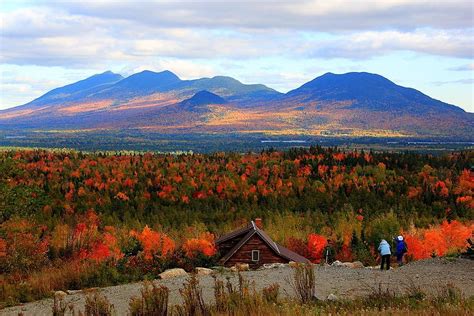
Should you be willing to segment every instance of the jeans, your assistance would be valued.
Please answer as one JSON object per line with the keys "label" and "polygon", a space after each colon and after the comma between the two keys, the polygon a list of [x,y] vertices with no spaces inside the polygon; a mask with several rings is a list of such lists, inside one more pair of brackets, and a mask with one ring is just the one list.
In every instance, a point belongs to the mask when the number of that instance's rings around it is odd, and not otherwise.
{"label": "jeans", "polygon": [[381,265],[381,270],[385,269],[384,268],[384,264],[386,264],[386,270],[389,270],[390,268],[390,254],[386,255],[384,255],[382,256]]}

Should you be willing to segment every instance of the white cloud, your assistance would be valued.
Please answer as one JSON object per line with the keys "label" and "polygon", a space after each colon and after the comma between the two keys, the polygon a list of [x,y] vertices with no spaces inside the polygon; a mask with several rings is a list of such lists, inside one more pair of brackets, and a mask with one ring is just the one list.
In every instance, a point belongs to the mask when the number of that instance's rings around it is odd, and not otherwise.
{"label": "white cloud", "polygon": [[261,1],[257,3],[232,1],[223,3],[214,1],[187,2],[153,1],[124,2],[120,1],[84,2],[41,2],[43,6],[26,8],[0,14],[1,63],[80,67],[103,64],[105,60],[109,61],[134,62],[139,60],[145,64],[156,58],[206,59],[221,58],[253,58],[279,56],[294,58],[320,57],[358,59],[403,50],[435,55],[466,58],[473,57],[472,38],[474,34],[472,23],[472,4],[468,1],[441,2],[393,0],[380,2],[372,0],[350,2],[335,0],[331,1],[306,1],[284,2]]}
{"label": "white cloud", "polygon": [[474,71],[474,62],[472,63],[466,64],[454,67],[449,68],[448,70],[457,71]]}
{"label": "white cloud", "polygon": [[410,51],[427,54],[445,56],[463,58],[474,58],[474,49],[472,45],[472,38],[474,34],[471,30],[467,31],[456,30],[444,31],[438,31],[422,29],[411,32],[389,31],[377,31],[363,32],[324,41],[317,46],[312,53],[313,56],[322,57],[336,57],[353,59],[368,58],[373,56],[385,54],[394,51]]}
{"label": "white cloud", "polygon": [[394,28],[413,29],[421,27],[444,28],[463,28],[472,26],[472,3],[468,0],[434,1],[430,0],[386,0],[382,1],[374,0],[328,0],[258,1],[149,1],[135,1],[59,2],[54,4],[74,14],[112,19],[131,20],[141,24],[165,26],[219,28],[249,27],[253,28],[282,29],[318,30],[323,31],[380,29],[389,26]]}

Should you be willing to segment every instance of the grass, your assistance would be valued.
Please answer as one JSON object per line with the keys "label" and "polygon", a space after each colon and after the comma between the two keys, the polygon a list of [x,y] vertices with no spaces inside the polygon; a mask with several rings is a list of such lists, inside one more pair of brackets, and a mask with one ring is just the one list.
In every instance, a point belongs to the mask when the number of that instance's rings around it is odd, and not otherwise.
{"label": "grass", "polygon": [[29,302],[49,297],[56,291],[61,290],[65,291],[69,290],[84,289],[92,287],[101,287],[131,282],[137,280],[135,276],[120,274],[115,267],[104,264],[97,264],[85,262],[74,261],[63,264],[59,264],[55,266],[47,267],[23,277],[12,275],[0,275],[0,309],[6,307],[15,305],[19,303]]}
{"label": "grass", "polygon": [[295,292],[297,297],[301,303],[308,303],[316,299],[316,280],[314,270],[312,264],[297,264],[294,268],[294,275],[291,284]]}
{"label": "grass", "polygon": [[97,291],[92,291],[87,294],[86,293],[85,312],[85,316],[111,316],[116,314],[114,307],[108,300],[106,296]]}
{"label": "grass", "polygon": [[131,298],[129,306],[130,310],[130,314],[133,316],[155,316],[168,315],[168,309],[169,289],[164,286],[158,286],[153,283],[148,281],[143,283],[140,296]]}

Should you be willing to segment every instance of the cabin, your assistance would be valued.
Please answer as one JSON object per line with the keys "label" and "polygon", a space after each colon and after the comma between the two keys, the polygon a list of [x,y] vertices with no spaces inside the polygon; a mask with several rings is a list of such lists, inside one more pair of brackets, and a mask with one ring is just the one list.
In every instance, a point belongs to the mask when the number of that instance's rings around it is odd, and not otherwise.
{"label": "cabin", "polygon": [[291,261],[303,263],[309,263],[310,261],[302,256],[274,242],[262,229],[262,220],[259,217],[242,228],[229,233],[216,240],[216,245],[221,256],[219,263],[225,266],[233,266],[239,263],[247,263],[252,269],[260,267],[264,264],[277,263],[288,263]]}

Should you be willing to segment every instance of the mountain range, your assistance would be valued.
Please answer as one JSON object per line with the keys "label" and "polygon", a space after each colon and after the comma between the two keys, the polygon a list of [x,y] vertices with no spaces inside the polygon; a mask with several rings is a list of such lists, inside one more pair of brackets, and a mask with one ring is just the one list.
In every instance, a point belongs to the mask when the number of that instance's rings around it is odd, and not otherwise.
{"label": "mountain range", "polygon": [[123,129],[131,128],[166,133],[260,133],[276,135],[367,136],[386,137],[457,137],[470,140],[474,134],[474,114],[466,112],[459,107],[436,100],[414,89],[400,86],[380,75],[363,72],[354,72],[343,74],[326,73],[287,93],[281,93],[262,84],[244,84],[234,78],[221,76],[191,80],[183,80],[170,71],[154,72],[146,70],[127,77],[108,71],[53,90],[26,104],[0,111],[0,129],[6,130],[19,129],[38,129],[42,130]]}

